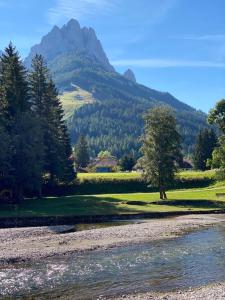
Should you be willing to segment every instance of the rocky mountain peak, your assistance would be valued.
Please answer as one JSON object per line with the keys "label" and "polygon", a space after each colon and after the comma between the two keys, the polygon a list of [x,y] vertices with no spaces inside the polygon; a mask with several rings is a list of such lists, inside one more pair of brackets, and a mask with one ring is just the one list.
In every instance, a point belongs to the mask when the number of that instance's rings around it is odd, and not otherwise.
{"label": "rocky mountain peak", "polygon": [[96,62],[100,64],[107,70],[113,72],[114,68],[110,64],[108,59],[102,47],[101,43],[98,39],[94,30],[95,29],[85,27],[81,28],[79,23],[76,19],[71,19],[68,23],[61,28],[54,26],[50,32],[45,36],[42,39],[40,43],[32,47],[29,56],[25,60],[25,65],[29,67],[32,59],[36,54],[40,54],[44,56],[47,62],[51,61],[60,55],[72,52],[77,53],[84,53]]}
{"label": "rocky mountain peak", "polygon": [[135,75],[131,69],[128,69],[123,75],[125,78],[134,82],[136,82],[136,78]]}

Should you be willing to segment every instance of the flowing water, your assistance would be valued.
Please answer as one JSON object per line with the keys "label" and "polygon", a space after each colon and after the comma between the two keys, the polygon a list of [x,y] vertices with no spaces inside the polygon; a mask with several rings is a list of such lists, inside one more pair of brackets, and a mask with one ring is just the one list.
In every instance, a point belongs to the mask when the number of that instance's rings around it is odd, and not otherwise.
{"label": "flowing water", "polygon": [[225,280],[225,227],[221,225],[217,225],[213,227],[192,232],[178,238],[170,240],[156,241],[149,243],[115,248],[110,250],[92,251],[84,254],[46,260],[30,265],[18,266],[12,269],[0,269],[0,293],[3,297],[10,296],[14,299],[17,297],[23,299],[25,295],[30,295],[27,299],[53,299],[57,297],[62,297],[59,299],[96,299],[101,296],[109,296],[125,294],[137,291],[141,292],[148,291],[170,291],[185,288],[198,286],[218,281]]}

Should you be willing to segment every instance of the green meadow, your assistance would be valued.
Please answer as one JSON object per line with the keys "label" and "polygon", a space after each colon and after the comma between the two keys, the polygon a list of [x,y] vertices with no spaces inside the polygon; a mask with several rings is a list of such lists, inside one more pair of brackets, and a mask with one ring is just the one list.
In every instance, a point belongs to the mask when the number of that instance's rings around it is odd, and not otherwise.
{"label": "green meadow", "polygon": [[[218,197],[216,194],[221,194],[225,193],[225,185],[221,182],[210,186],[206,188],[195,188],[189,189],[168,191],[168,200],[159,200],[159,193],[128,193],[114,194],[88,195],[79,195],[59,197],[51,197],[40,199],[26,199],[18,206],[3,206],[0,212],[0,217],[11,217],[50,216],[70,216],[93,215],[101,215],[120,214],[127,213],[131,214],[140,213],[155,212],[196,211],[225,210],[225,196]],[[94,177],[98,179],[102,176],[112,178],[117,178],[130,179],[132,176],[137,178],[141,174],[135,173],[109,173],[107,174],[79,174],[79,179]],[[215,175],[213,171],[199,172],[181,172],[178,176],[189,178],[199,178],[212,177]]]}

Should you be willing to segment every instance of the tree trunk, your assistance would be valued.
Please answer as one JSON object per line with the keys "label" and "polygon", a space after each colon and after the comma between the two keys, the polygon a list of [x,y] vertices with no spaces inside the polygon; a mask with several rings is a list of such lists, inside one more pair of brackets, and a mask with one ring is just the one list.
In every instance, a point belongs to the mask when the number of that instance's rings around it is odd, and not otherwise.
{"label": "tree trunk", "polygon": [[166,200],[167,200],[167,197],[165,189],[163,189],[163,199]]}
{"label": "tree trunk", "polygon": [[163,200],[167,200],[167,197],[165,189],[163,186],[160,186],[160,199]]}
{"label": "tree trunk", "polygon": [[160,199],[163,200],[164,198],[163,190],[161,186],[160,187]]}

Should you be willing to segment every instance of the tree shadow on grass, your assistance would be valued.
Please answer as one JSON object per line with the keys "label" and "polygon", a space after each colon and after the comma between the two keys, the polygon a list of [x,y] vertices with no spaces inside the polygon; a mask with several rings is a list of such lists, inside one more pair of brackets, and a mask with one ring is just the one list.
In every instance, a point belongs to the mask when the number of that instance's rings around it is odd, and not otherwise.
{"label": "tree shadow on grass", "polygon": [[223,201],[218,201],[203,199],[197,199],[193,200],[185,199],[179,200],[179,199],[177,200],[167,200],[152,202],[152,204],[162,205],[171,206],[183,207],[192,208],[200,208],[205,209],[209,208],[214,209],[225,209],[225,202]]}
{"label": "tree shadow on grass", "polygon": [[225,201],[216,201],[204,199],[188,200],[190,199],[172,200],[161,200],[152,202],[138,201],[128,201],[120,199],[108,197],[88,196],[69,196],[67,197],[36,199],[27,199],[23,201],[16,211],[7,207],[0,209],[0,217],[34,217],[65,216],[101,215],[148,212],[148,206],[151,210],[151,205],[165,206],[166,211],[166,206],[184,208],[190,209],[194,208],[199,209],[218,209],[225,210]]}
{"label": "tree shadow on grass", "polygon": [[12,209],[8,206],[1,209],[0,212],[0,217],[20,217],[29,216],[33,217],[38,216],[46,217],[53,216],[68,216],[91,215],[96,215],[119,214],[124,213],[135,212],[132,208],[130,209],[124,200],[108,197],[86,196],[68,196],[64,197],[47,198],[39,199],[26,199],[17,207],[16,211]]}

